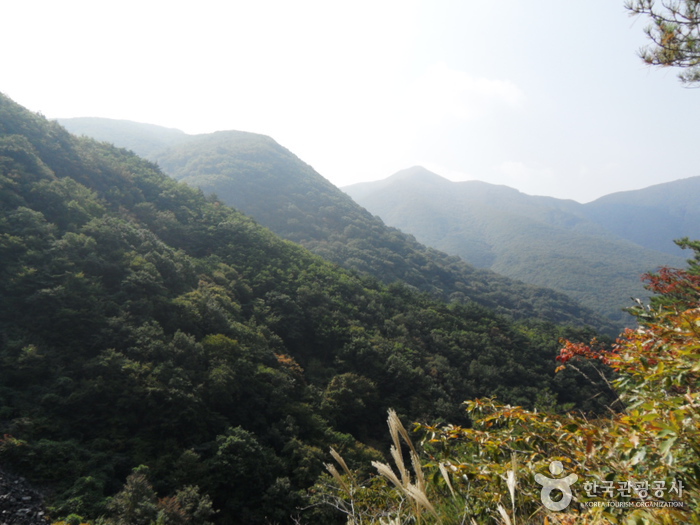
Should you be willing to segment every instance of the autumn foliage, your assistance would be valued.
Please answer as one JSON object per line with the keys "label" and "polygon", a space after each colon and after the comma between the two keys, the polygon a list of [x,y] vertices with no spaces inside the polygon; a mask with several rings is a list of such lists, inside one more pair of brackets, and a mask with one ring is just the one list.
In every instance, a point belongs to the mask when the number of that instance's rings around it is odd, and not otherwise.
{"label": "autumn foliage", "polygon": [[[505,405],[494,399],[477,399],[465,403],[472,425],[418,425],[426,484],[425,495],[435,511],[418,517],[409,513],[409,506],[396,504],[401,495],[385,484],[373,487],[375,499],[364,493],[363,501],[375,502],[374,517],[356,523],[414,523],[455,523],[668,524],[683,523],[700,524],[700,315],[700,244],[681,240],[680,245],[695,250],[696,256],[687,270],[663,269],[644,277],[654,295],[649,306],[640,304],[631,310],[638,320],[638,328],[625,330],[613,345],[606,345],[595,339],[587,343],[562,341],[558,370],[593,361],[599,368],[615,371],[611,384],[620,398],[607,414],[597,417],[576,412],[556,413]],[[551,477],[549,468],[553,461],[560,461],[565,474],[575,474],[578,481],[572,485],[572,502],[566,509],[556,512],[545,508],[535,474]],[[385,499],[376,498],[378,491],[383,491]],[[376,503],[392,501],[391,506]]]}

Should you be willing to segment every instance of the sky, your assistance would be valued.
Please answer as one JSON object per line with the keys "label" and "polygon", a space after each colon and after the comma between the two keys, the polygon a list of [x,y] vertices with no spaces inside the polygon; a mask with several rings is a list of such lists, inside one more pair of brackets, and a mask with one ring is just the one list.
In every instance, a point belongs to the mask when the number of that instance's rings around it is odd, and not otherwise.
{"label": "sky", "polygon": [[636,53],[646,42],[643,30],[649,21],[628,16],[621,0],[360,0],[346,1],[324,0],[119,0],[1,0],[4,23],[0,36],[0,91],[27,108],[51,118],[95,116],[144,122],[180,129],[191,134],[233,129],[269,135],[338,186],[385,178],[400,170],[419,164],[451,180],[477,180],[507,185],[526,193],[587,202],[607,194],[700,175],[697,159],[700,90],[682,87],[673,69],[649,68]]}

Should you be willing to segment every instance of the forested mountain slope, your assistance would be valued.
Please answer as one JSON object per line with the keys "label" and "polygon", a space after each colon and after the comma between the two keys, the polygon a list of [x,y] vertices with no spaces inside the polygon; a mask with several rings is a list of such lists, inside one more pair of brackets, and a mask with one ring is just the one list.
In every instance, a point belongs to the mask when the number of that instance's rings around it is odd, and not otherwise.
{"label": "forested mountain slope", "polygon": [[667,183],[660,184],[637,190],[614,193],[582,206],[583,214],[589,219],[600,224],[610,231],[643,247],[676,255],[680,254],[680,248],[672,241],[681,237],[697,238],[700,234],[700,175]]}
{"label": "forested mountain slope", "polygon": [[[370,274],[387,283],[401,281],[442,299],[466,303],[472,301],[516,318],[539,317],[557,322],[588,323],[614,333],[621,323],[616,326],[562,294],[509,279],[493,272],[477,269],[457,258],[427,247],[397,229],[388,227],[290,152],[267,136],[237,131],[223,131],[211,134],[192,136],[155,153],[149,148],[144,152],[168,174],[192,186],[201,188],[205,194],[214,193],[224,202],[241,210],[285,238],[301,244],[315,253],[346,268]],[[91,126],[85,126],[85,119],[63,119],[63,123],[75,132],[89,134],[101,139],[113,139],[119,147],[126,145],[122,138],[130,132],[121,121],[87,119]],[[160,140],[167,144],[169,135],[164,135]]]}
{"label": "forested mountain slope", "polygon": [[[458,255],[472,264],[533,284],[550,287],[565,293],[612,319],[624,320],[622,311],[631,297],[647,297],[639,275],[663,265],[683,267],[684,259],[680,256],[645,248],[629,240],[631,233],[648,225],[630,213],[631,222],[623,217],[633,204],[622,204],[623,198],[602,199],[589,206],[572,201],[526,195],[510,188],[477,181],[451,182],[419,166],[398,173],[382,181],[356,184],[343,189],[359,203],[380,216],[388,224],[415,235],[418,240],[448,253]],[[676,239],[688,232],[687,228],[677,228]],[[630,230],[626,238],[620,235],[622,229]],[[662,201],[657,204],[671,208],[672,204]],[[662,233],[652,229],[645,236]],[[693,221],[688,215],[687,225]],[[665,240],[672,245],[672,238]]]}
{"label": "forested mountain slope", "polygon": [[237,211],[163,174],[156,166],[122,149],[70,135],[58,124],[31,113],[0,94],[0,436],[0,464],[47,488],[54,518],[72,513],[91,518],[119,511],[119,498],[107,504],[133,469],[149,477],[158,495],[144,501],[144,508],[174,508],[182,502],[201,502],[206,494],[219,512],[211,519],[220,524],[290,523],[303,507],[305,523],[333,523],[333,518],[308,505],[306,489],[317,480],[332,445],[349,461],[366,464],[379,453],[369,446],[384,441],[386,408],[393,407],[407,420],[464,422],[460,402],[477,396],[497,395],[502,401],[526,404],[574,403],[585,409],[596,408],[598,388],[567,372],[554,375],[554,358],[560,336],[588,339],[591,334],[538,321],[515,323],[480,306],[440,303],[403,285],[382,286],[377,280],[345,271],[293,243],[285,241]]}

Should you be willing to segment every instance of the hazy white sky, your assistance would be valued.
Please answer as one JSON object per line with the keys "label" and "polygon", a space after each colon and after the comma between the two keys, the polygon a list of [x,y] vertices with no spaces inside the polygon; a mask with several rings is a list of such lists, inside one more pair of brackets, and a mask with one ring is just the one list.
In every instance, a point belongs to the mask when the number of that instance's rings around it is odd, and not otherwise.
{"label": "hazy white sky", "polygon": [[195,133],[234,129],[268,134],[338,186],[386,177],[399,170],[418,164],[453,180],[477,179],[512,186],[526,193],[587,201],[608,193],[699,175],[697,155],[700,90],[682,88],[673,70],[647,69],[636,55],[647,20],[629,18],[621,0],[350,0],[221,0],[23,1],[2,0],[0,91],[26,107],[50,117],[98,116],[148,122]]}

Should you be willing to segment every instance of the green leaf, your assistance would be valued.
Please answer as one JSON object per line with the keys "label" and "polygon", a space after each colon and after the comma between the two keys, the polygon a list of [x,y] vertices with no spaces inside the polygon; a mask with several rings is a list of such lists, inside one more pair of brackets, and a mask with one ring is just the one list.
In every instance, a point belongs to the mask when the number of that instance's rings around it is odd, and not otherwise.
{"label": "green leaf", "polygon": [[674,435],[662,443],[659,449],[661,454],[664,455],[668,454],[669,451],[676,441],[678,437]]}

